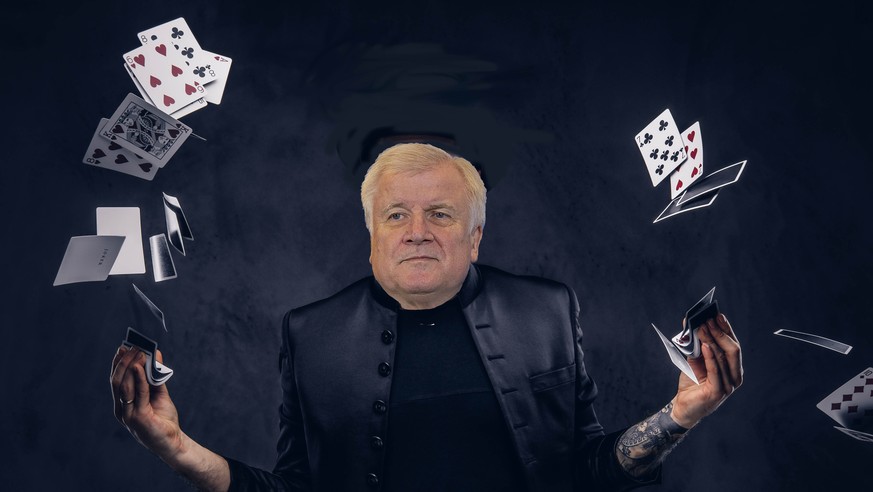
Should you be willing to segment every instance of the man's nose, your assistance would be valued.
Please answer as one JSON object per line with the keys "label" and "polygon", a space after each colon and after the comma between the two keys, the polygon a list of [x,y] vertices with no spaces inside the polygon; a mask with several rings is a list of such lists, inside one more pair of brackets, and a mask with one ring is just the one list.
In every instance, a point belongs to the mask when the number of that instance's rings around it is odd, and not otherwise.
{"label": "man's nose", "polygon": [[408,227],[405,240],[407,243],[418,244],[432,240],[432,236],[430,232],[428,223],[423,214],[413,214]]}

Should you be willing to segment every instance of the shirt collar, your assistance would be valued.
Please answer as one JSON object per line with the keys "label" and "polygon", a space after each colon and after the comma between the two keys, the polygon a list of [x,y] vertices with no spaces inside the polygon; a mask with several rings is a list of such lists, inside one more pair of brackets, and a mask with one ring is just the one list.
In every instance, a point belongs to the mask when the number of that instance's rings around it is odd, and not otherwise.
{"label": "shirt collar", "polygon": [[[460,300],[461,306],[463,308],[470,304],[478,295],[482,287],[481,273],[475,264],[471,264],[466,277],[456,297]],[[381,286],[374,277],[370,277],[370,285],[373,298],[382,305],[395,311],[399,310],[400,306],[399,302],[390,296]]]}

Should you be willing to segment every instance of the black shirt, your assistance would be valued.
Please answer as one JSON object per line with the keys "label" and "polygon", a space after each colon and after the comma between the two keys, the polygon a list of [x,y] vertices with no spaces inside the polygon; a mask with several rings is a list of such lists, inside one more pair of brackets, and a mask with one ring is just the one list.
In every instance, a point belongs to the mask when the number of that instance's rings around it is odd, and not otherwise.
{"label": "black shirt", "polygon": [[503,416],[457,299],[453,299],[441,306],[427,310],[398,310],[397,341],[390,399],[384,491],[526,491],[523,474]]}

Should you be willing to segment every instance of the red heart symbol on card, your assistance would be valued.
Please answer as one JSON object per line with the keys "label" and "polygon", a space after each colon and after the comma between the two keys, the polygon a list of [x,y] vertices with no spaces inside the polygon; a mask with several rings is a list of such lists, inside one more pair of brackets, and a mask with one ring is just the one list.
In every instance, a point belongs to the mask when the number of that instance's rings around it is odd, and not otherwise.
{"label": "red heart symbol on card", "polygon": [[109,150],[113,151],[121,148],[121,146],[115,142],[111,142],[108,148]]}
{"label": "red heart symbol on card", "polygon": [[696,147],[695,149],[691,151],[690,156],[691,154],[692,159],[696,158],[697,153],[698,149]]}
{"label": "red heart symbol on card", "polygon": [[155,51],[164,56],[166,56],[166,46],[163,44],[161,44],[155,47]]}
{"label": "red heart symbol on card", "polygon": [[696,167],[692,170],[691,177],[692,178],[698,174],[698,168]]}
{"label": "red heart symbol on card", "polygon": [[683,182],[680,180],[678,180],[676,187],[677,192],[683,186]]}
{"label": "red heart symbol on card", "polygon": [[688,137],[689,141],[693,142],[696,134],[696,131],[692,131],[692,132],[688,134]]}
{"label": "red heart symbol on card", "polygon": [[150,172],[152,165],[151,163],[143,163],[138,166],[145,172]]}
{"label": "red heart symbol on card", "polygon": [[166,105],[164,106],[169,106],[175,103],[175,101],[172,97],[168,95],[164,95],[163,102]]}
{"label": "red heart symbol on card", "polygon": [[112,130],[113,133],[122,133],[124,132],[124,128],[120,125],[115,125],[115,126]]}
{"label": "red heart symbol on card", "polygon": [[187,95],[189,95],[193,94],[196,90],[194,87],[188,84],[185,84],[185,91]]}
{"label": "red heart symbol on card", "polygon": [[179,134],[180,132],[177,130],[173,129],[169,129],[168,132],[168,134],[170,137],[175,139]]}
{"label": "red heart symbol on card", "polygon": [[174,65],[171,65],[171,74],[175,77],[176,77],[183,73],[183,70],[180,68]]}
{"label": "red heart symbol on card", "polygon": [[128,162],[128,161],[124,155],[119,154],[116,158],[115,161],[116,164],[122,164]]}
{"label": "red heart symbol on card", "polygon": [[150,76],[150,84],[152,88],[156,87],[162,83],[159,79],[154,76]]}
{"label": "red heart symbol on card", "polygon": [[96,159],[97,158],[105,157],[106,155],[102,150],[98,148],[93,152],[92,157]]}
{"label": "red heart symbol on card", "polygon": [[136,63],[137,63],[143,66],[145,66],[145,59],[144,55],[141,54],[134,57],[135,64]]}

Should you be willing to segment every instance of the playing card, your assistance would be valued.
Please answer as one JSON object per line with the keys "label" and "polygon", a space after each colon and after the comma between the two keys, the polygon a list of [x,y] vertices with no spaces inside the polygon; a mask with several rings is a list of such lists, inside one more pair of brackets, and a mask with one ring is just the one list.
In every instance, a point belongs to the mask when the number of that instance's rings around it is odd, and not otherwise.
{"label": "playing card", "polygon": [[866,442],[873,442],[873,434],[869,433],[866,433],[845,428],[844,427],[834,426],[834,428],[855,439]]}
{"label": "playing card", "polygon": [[125,240],[125,236],[80,236],[72,237],[69,242],[55,279],[52,286],[81,282],[104,281],[108,276]]}
{"label": "playing card", "polygon": [[173,370],[157,361],[156,355],[157,351],[157,343],[149,338],[128,326],[127,334],[122,343],[125,347],[130,348],[135,347],[142,351],[146,356],[146,375],[149,383],[154,386],[158,386],[167,382],[173,376]]}
{"label": "playing card", "polygon": [[672,341],[665,337],[657,327],[652,323],[653,327],[664,345],[673,364],[689,377],[693,381],[697,384],[700,384],[686,358],[672,342]]}
{"label": "playing card", "polygon": [[185,256],[185,249],[183,239],[193,240],[193,236],[186,218],[179,202],[177,198],[163,193],[163,199],[168,241],[181,253]]}
{"label": "playing card", "polygon": [[153,48],[145,46],[137,48],[123,55],[127,67],[133,74],[156,107],[165,113],[170,114],[204,96],[207,92],[203,84],[192,75],[185,72],[183,62],[175,60],[171,56],[167,56],[167,47],[162,44]]}
{"label": "playing card", "polygon": [[821,336],[797,331],[781,329],[773,333],[775,334],[784,337],[806,342],[815,345],[846,355],[852,350],[853,346]]}
{"label": "playing card", "polygon": [[108,169],[151,181],[159,168],[155,165],[123,147],[116,142],[111,141],[101,135],[103,129],[109,120],[103,117],[93,135],[87,151],[82,162],[102,169]]}
{"label": "playing card", "polygon": [[694,182],[701,178],[703,170],[703,149],[702,136],[699,122],[696,122],[681,134],[685,147],[688,158],[670,175],[671,199],[675,199]]}
{"label": "playing card", "polygon": [[157,47],[164,46],[167,51],[176,56],[172,57],[184,64],[186,72],[194,77],[200,84],[204,85],[215,80],[218,75],[213,66],[211,57],[203,51],[184,18],[181,17],[138,33],[139,39],[143,46]]}
{"label": "playing card", "polygon": [[[179,119],[191,113],[208,105],[205,97],[202,97],[170,114],[173,118]],[[135,76],[129,66],[125,62],[124,66],[125,70],[135,85],[143,100],[150,105],[155,106],[154,102],[151,100],[149,96]]]}
{"label": "playing card", "polygon": [[122,236],[126,238],[110,272],[110,275],[129,274],[142,274],[146,273],[141,231],[140,209],[136,207],[97,207],[96,212],[96,227],[97,235],[104,236]]}
{"label": "playing card", "polygon": [[646,165],[653,187],[658,184],[686,160],[687,156],[682,138],[669,109],[666,109],[640,132],[636,135],[635,139]]}
{"label": "playing card", "polygon": [[713,300],[715,288],[714,286],[706,295],[686,312],[685,319],[685,325],[682,331],[673,337],[672,341],[679,351],[687,357],[696,358],[701,355],[700,342],[697,336],[697,329],[709,319],[715,318],[719,311],[717,301]]}
{"label": "playing card", "polygon": [[105,125],[100,135],[141,156],[158,167],[163,167],[175,153],[192,132],[190,127],[167,115],[148,104],[140,98],[131,93],[125,99]]}
{"label": "playing card", "polygon": [[719,192],[717,189],[714,193],[704,195],[680,205],[679,201],[683,196],[678,197],[670,202],[666,208],[654,219],[653,224],[663,220],[680,214],[686,212],[706,207],[713,204]]}
{"label": "playing card", "polygon": [[168,331],[166,325],[164,314],[135,284],[132,284],[134,290],[141,300],[145,303],[149,310],[160,322],[165,331]]}
{"label": "playing card", "polygon": [[231,58],[204,50],[203,52],[209,57],[216,74],[215,80],[206,84],[207,92],[205,98],[208,103],[215,104],[220,104],[223,96],[232,62]]}
{"label": "playing card", "polygon": [[818,408],[842,426],[857,431],[869,433],[873,432],[873,367],[866,369],[848,381],[817,404]]}
{"label": "playing card", "polygon": [[685,193],[678,198],[678,204],[683,205],[687,202],[721,188],[736,182],[740,177],[747,161],[744,160],[718,170],[702,178],[692,186],[688,188]]}
{"label": "playing card", "polygon": [[150,236],[150,248],[153,272],[155,282],[159,282],[170,279],[176,278],[177,274],[165,234]]}

